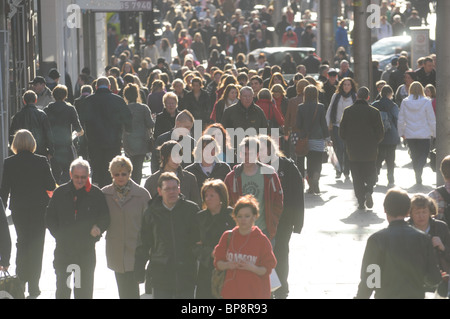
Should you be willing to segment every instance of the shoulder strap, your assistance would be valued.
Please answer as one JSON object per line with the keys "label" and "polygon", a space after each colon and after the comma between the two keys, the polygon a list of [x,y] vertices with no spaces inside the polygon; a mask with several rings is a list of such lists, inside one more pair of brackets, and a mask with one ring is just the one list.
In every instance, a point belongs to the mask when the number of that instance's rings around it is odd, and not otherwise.
{"label": "shoulder strap", "polygon": [[310,129],[307,134],[307,136],[308,138],[310,134],[315,121],[319,106],[317,103],[316,107],[313,117],[311,124]]}
{"label": "shoulder strap", "polygon": [[448,204],[450,204],[450,195],[447,191],[445,187],[446,186],[442,186],[436,189],[446,202]]}

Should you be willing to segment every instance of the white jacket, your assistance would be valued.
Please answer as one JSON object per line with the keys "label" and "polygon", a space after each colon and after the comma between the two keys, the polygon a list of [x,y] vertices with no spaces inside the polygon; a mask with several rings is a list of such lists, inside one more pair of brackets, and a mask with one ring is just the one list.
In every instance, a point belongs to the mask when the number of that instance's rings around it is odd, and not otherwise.
{"label": "white jacket", "polygon": [[403,136],[408,139],[428,139],[436,136],[436,118],[433,109],[431,100],[420,95],[418,99],[414,99],[414,95],[410,95],[402,101],[399,114],[398,123],[398,128],[399,136]]}

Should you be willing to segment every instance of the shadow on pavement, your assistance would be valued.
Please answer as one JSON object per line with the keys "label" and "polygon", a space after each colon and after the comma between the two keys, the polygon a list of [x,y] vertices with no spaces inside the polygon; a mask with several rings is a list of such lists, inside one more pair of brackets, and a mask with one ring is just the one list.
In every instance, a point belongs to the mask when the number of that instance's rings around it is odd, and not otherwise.
{"label": "shadow on pavement", "polygon": [[380,218],[376,213],[371,210],[366,210],[364,211],[360,210],[356,210],[350,215],[346,218],[339,220],[346,224],[350,224],[359,226],[360,227],[368,227],[371,225],[376,224],[380,224],[386,221],[385,220],[384,218]]}

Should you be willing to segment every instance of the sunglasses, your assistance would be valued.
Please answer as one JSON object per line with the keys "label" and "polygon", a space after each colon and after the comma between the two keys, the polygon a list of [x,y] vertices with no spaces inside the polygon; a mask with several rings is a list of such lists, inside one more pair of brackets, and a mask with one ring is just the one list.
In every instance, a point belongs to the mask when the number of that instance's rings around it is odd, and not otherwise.
{"label": "sunglasses", "polygon": [[130,173],[121,172],[123,173],[117,173],[112,175],[115,177],[120,177],[118,176],[125,177],[129,175],[129,174]]}

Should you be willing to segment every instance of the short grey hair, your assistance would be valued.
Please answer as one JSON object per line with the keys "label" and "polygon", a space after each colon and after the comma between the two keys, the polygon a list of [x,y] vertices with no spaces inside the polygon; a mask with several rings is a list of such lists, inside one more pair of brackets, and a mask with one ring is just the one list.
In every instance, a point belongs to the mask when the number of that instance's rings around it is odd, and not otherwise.
{"label": "short grey hair", "polygon": [[79,157],[72,162],[70,166],[70,172],[73,173],[73,170],[78,167],[81,167],[86,169],[89,176],[91,173],[91,171],[89,162],[85,160],[81,157]]}
{"label": "short grey hair", "polygon": [[246,91],[250,91],[253,96],[254,92],[252,88],[248,86],[245,86],[240,89],[240,94],[241,96],[243,92]]}

